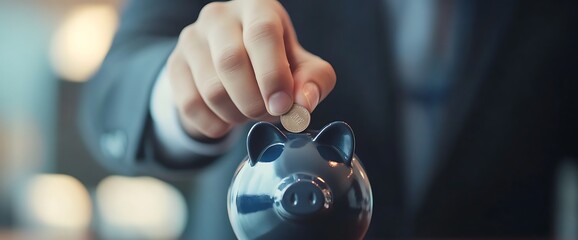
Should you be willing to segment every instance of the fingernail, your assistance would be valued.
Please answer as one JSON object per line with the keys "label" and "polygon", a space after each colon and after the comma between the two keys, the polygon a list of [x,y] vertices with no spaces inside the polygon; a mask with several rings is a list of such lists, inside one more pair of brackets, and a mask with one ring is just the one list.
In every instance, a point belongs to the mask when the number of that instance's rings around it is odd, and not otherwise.
{"label": "fingernail", "polygon": [[319,89],[316,84],[312,83],[306,83],[303,87],[303,93],[306,99],[308,104],[307,109],[311,112],[315,109],[319,102]]}
{"label": "fingernail", "polygon": [[269,97],[268,104],[270,113],[274,116],[278,116],[286,113],[291,107],[293,103],[291,97],[286,93],[281,91],[273,94]]}

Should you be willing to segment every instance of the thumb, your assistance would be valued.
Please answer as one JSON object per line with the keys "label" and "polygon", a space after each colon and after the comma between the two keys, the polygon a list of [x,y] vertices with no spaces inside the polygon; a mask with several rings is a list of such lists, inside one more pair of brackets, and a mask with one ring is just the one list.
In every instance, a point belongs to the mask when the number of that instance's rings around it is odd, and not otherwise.
{"label": "thumb", "polygon": [[334,87],[336,82],[336,75],[334,69],[328,62],[302,49],[302,53],[296,56],[297,63],[292,72],[294,80],[294,97],[295,103],[305,107],[309,112],[313,112],[313,111],[321,101],[327,97]]}

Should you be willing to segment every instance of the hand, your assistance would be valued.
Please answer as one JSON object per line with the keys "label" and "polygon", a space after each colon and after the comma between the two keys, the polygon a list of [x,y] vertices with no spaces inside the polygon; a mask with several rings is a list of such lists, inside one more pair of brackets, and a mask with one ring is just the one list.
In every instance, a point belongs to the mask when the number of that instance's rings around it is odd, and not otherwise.
{"label": "hand", "polygon": [[193,137],[219,138],[228,133],[234,125],[245,123],[248,119],[274,121],[289,110],[294,102],[304,106],[311,112],[328,94],[334,87],[336,79],[335,72],[329,63],[303,49],[298,42],[290,18],[281,4],[273,0],[237,0],[226,2],[215,2],[207,4],[200,13],[197,21],[183,29],[179,37],[178,44],[167,61],[167,76],[170,80],[175,101],[183,127]]}

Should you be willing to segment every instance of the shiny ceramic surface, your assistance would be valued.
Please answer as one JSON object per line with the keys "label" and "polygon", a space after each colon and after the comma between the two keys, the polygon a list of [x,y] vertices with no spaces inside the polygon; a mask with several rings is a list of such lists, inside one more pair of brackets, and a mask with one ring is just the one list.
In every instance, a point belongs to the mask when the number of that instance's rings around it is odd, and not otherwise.
{"label": "shiny ceramic surface", "polygon": [[235,174],[229,190],[228,201],[229,218],[238,239],[362,239],[371,221],[372,209],[372,196],[370,184],[360,161],[354,153],[354,137],[351,128],[343,122],[333,122],[318,132],[307,132],[296,134],[281,131],[270,123],[261,122],[254,125],[247,138],[248,157],[241,163]]}

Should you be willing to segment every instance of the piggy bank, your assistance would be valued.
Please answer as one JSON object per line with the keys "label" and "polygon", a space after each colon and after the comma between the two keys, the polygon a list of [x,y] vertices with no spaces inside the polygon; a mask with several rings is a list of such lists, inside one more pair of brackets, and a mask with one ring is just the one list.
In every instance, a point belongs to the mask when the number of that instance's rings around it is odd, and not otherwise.
{"label": "piggy bank", "polygon": [[372,194],[370,184],[362,164],[354,152],[354,135],[349,125],[343,122],[332,122],[316,133],[311,131],[296,134],[282,131],[272,124],[265,122],[259,122],[252,127],[247,138],[247,147],[248,155],[241,163],[235,173],[229,189],[227,202],[229,218],[236,236],[240,239],[362,239],[367,231],[372,215]]}

